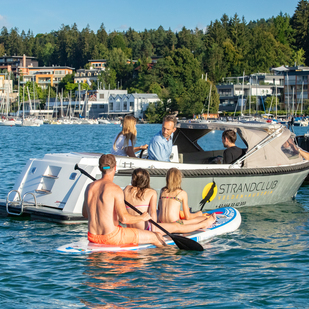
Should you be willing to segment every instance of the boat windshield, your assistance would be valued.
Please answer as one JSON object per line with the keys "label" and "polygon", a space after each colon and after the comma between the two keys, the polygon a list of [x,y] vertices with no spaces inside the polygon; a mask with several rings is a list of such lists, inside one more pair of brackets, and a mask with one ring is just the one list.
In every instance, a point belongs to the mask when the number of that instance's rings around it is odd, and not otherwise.
{"label": "boat windshield", "polygon": [[293,159],[298,156],[299,156],[299,152],[296,147],[295,143],[293,142],[292,138],[289,138],[281,147],[281,149],[285,155],[286,155],[288,159]]}

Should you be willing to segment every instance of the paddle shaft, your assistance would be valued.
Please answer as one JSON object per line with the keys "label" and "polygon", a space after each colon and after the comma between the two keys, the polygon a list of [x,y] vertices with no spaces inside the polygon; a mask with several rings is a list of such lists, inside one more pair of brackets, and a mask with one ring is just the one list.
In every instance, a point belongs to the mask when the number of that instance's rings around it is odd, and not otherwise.
{"label": "paddle shaft", "polygon": [[[172,235],[166,230],[157,223],[151,219],[148,221],[150,222],[163,231],[164,233],[172,238],[173,238],[173,235]],[[94,181],[96,180],[96,179],[84,170],[78,167],[77,163],[74,168],[75,170],[79,170],[80,172],[88,177]],[[135,211],[136,212],[141,215],[143,214],[142,212],[132,205],[129,202],[125,201],[125,204]]]}
{"label": "paddle shaft", "polygon": [[[191,239],[178,235],[173,235],[170,233],[157,223],[151,219],[149,221],[154,225],[160,229],[167,235],[171,238],[178,247],[179,249],[190,250],[199,251],[203,251],[204,249],[199,243]],[[77,163],[74,168],[75,170],[79,170],[80,172],[94,181],[96,180],[96,179],[84,170],[78,167]],[[126,201],[125,200],[125,204],[142,216],[142,212],[140,211],[135,207]]]}

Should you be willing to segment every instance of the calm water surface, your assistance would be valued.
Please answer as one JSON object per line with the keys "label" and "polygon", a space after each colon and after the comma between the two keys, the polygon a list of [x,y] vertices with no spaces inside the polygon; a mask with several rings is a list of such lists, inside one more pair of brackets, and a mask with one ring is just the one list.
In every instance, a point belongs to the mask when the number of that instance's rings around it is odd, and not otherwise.
{"label": "calm water surface", "polygon": [[[30,220],[23,218],[0,218],[0,241],[1,245],[0,258],[1,267],[0,280],[0,308],[185,308],[257,308],[309,308],[309,187],[305,183],[300,189],[295,202],[277,205],[239,208],[242,216],[242,224],[236,232],[218,237],[203,245],[206,250],[202,253],[181,251],[176,248],[151,249],[138,252],[104,253],[87,256],[73,256],[57,254],[54,249],[60,245],[86,238],[87,225],[67,226]],[[45,125],[38,128],[30,128],[0,127],[0,198],[5,198],[28,159],[42,157],[45,153],[79,151],[100,152],[109,152],[110,146],[120,127],[115,125],[105,125],[55,126]],[[137,145],[148,143],[152,135],[160,129],[160,125],[137,125],[138,135]],[[213,134],[211,142],[204,142],[206,148],[217,144],[219,149],[221,139],[220,135]],[[298,134],[304,134],[308,128],[296,128]]]}

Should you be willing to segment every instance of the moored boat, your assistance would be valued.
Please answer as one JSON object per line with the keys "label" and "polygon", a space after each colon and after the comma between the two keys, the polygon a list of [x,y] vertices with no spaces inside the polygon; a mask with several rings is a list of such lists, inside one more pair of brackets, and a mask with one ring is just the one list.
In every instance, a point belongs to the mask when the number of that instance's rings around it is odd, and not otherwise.
{"label": "moored boat", "polygon": [[[143,153],[143,158],[117,157],[117,172],[114,181],[123,188],[130,183],[133,169],[140,167],[147,169],[151,176],[151,185],[158,193],[165,184],[166,171],[173,166],[182,171],[183,175],[182,188],[188,192],[190,205],[193,211],[228,207],[267,205],[288,201],[294,198],[300,186],[309,172],[309,162],[302,159],[293,140],[293,133],[284,126],[279,124],[228,122],[204,122],[197,123],[179,122],[173,138],[174,143],[171,162],[164,162],[148,160]],[[81,214],[85,188],[91,180],[73,168],[76,164],[97,179],[101,177],[98,167],[98,160],[101,153],[60,153],[56,154],[47,154],[41,159],[30,159],[22,171],[6,201],[1,201],[0,210],[2,214],[24,213],[36,218],[67,223],[74,223],[85,221]],[[231,129],[237,131],[239,138],[243,141],[246,148],[245,154],[232,164],[214,164],[223,154],[223,150],[211,149],[204,150],[198,142],[207,139],[209,133]]]}

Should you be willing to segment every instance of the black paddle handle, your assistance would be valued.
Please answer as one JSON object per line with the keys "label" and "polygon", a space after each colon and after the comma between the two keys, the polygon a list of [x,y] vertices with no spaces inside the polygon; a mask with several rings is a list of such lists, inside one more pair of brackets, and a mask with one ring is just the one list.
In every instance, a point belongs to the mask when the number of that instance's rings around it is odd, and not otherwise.
{"label": "black paddle handle", "polygon": [[78,167],[78,164],[76,164],[74,168],[74,170],[79,170],[80,172],[88,177],[94,181],[96,181],[96,179],[84,170]]}
{"label": "black paddle handle", "polygon": [[[76,164],[74,168],[75,170],[79,170],[80,172],[88,177],[94,181],[96,180],[96,179],[84,170],[78,167],[78,164]],[[173,236],[166,230],[154,221],[151,219],[148,221],[150,222],[157,227],[163,231],[164,233],[172,238]],[[142,215],[143,213],[135,207],[129,203],[125,200],[125,204],[138,213],[138,214]]]}

